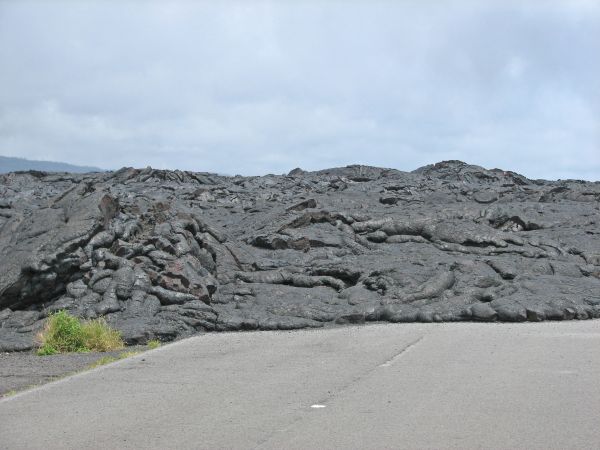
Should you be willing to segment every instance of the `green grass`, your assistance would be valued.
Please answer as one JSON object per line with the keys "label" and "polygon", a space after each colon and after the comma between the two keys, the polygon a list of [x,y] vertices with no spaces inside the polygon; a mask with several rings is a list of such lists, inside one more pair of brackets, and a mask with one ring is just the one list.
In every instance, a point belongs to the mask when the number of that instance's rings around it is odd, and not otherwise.
{"label": "green grass", "polygon": [[106,356],[99,359],[87,367],[91,369],[107,364],[111,363],[118,360],[117,358],[110,356]]}
{"label": "green grass", "polygon": [[106,356],[99,359],[87,367],[91,369],[107,364],[139,354],[139,351],[127,351],[129,352],[124,352],[120,354],[116,357],[110,356]]}
{"label": "green grass", "polygon": [[150,349],[155,349],[161,346],[161,342],[160,341],[155,339],[156,340],[151,340],[147,342],[147,347]]}
{"label": "green grass", "polygon": [[111,328],[103,318],[96,319],[89,321],[82,321],[65,311],[61,310],[49,316],[43,330],[36,336],[39,344],[38,355],[51,355],[59,353],[98,351],[102,352],[120,349],[124,347],[120,332]]}
{"label": "green grass", "polygon": [[93,351],[103,352],[108,351],[122,349],[124,346],[120,331],[112,329],[102,317],[97,319],[82,323],[82,329],[84,340],[86,347]]}
{"label": "green grass", "polygon": [[44,329],[37,335],[40,346],[38,350],[38,355],[50,355],[58,353],[71,352],[82,352],[89,351],[85,344],[82,324],[80,320],[63,310],[61,310],[49,316],[46,322]]}

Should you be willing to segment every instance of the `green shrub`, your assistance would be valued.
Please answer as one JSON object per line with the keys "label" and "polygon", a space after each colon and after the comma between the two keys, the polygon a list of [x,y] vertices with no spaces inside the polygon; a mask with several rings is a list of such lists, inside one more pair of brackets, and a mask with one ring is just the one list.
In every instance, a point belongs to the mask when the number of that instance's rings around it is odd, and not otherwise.
{"label": "green shrub", "polygon": [[82,352],[89,351],[85,344],[82,326],[81,322],[75,317],[71,316],[68,312],[61,310],[49,316],[47,320],[44,328],[37,336],[40,346],[38,351],[38,355],[49,355],[66,352]]}
{"label": "green shrub", "polygon": [[120,332],[111,328],[102,318],[84,322],[62,310],[49,316],[43,330],[38,334],[37,339],[39,344],[38,355],[50,355],[60,353],[97,351],[101,352],[120,349],[124,347]]}
{"label": "green shrub", "polygon": [[151,340],[147,342],[147,345],[149,349],[155,349],[161,346],[161,342],[160,341],[155,339],[156,340]]}

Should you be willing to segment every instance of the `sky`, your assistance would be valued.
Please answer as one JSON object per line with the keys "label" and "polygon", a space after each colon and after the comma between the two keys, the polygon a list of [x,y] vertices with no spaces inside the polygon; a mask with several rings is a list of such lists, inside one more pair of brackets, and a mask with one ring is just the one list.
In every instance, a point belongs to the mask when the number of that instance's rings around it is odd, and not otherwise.
{"label": "sky", "polygon": [[67,162],[110,169],[124,166],[168,168],[246,175],[279,174],[300,166],[307,171],[358,163],[408,170],[443,160],[458,159],[481,166],[515,171],[532,178],[600,180],[600,0],[378,1],[235,1],[203,2],[0,0],[0,151],[1,155]]}

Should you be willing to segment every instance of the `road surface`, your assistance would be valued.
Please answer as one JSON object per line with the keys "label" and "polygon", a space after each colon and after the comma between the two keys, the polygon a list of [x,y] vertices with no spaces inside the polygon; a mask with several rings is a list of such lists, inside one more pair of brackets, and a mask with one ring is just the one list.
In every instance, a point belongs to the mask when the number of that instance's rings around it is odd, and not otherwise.
{"label": "road surface", "polygon": [[13,449],[48,448],[90,449],[111,448],[303,449],[456,448],[590,449],[600,447],[600,320],[530,324],[389,324],[304,331],[207,334],[182,341],[109,365],[0,400],[0,448]]}

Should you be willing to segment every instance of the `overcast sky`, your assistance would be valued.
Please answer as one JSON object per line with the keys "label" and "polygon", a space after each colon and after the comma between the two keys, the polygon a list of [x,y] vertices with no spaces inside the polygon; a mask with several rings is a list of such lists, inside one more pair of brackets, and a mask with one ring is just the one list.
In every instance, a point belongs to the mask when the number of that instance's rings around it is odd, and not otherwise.
{"label": "overcast sky", "polygon": [[246,175],[287,172],[293,168],[316,169],[358,163],[412,170],[422,165],[448,159],[518,171],[530,177],[600,179],[600,0],[535,1],[324,1],[234,2],[16,1],[0,0],[0,154],[110,168],[125,166],[172,168]]}

